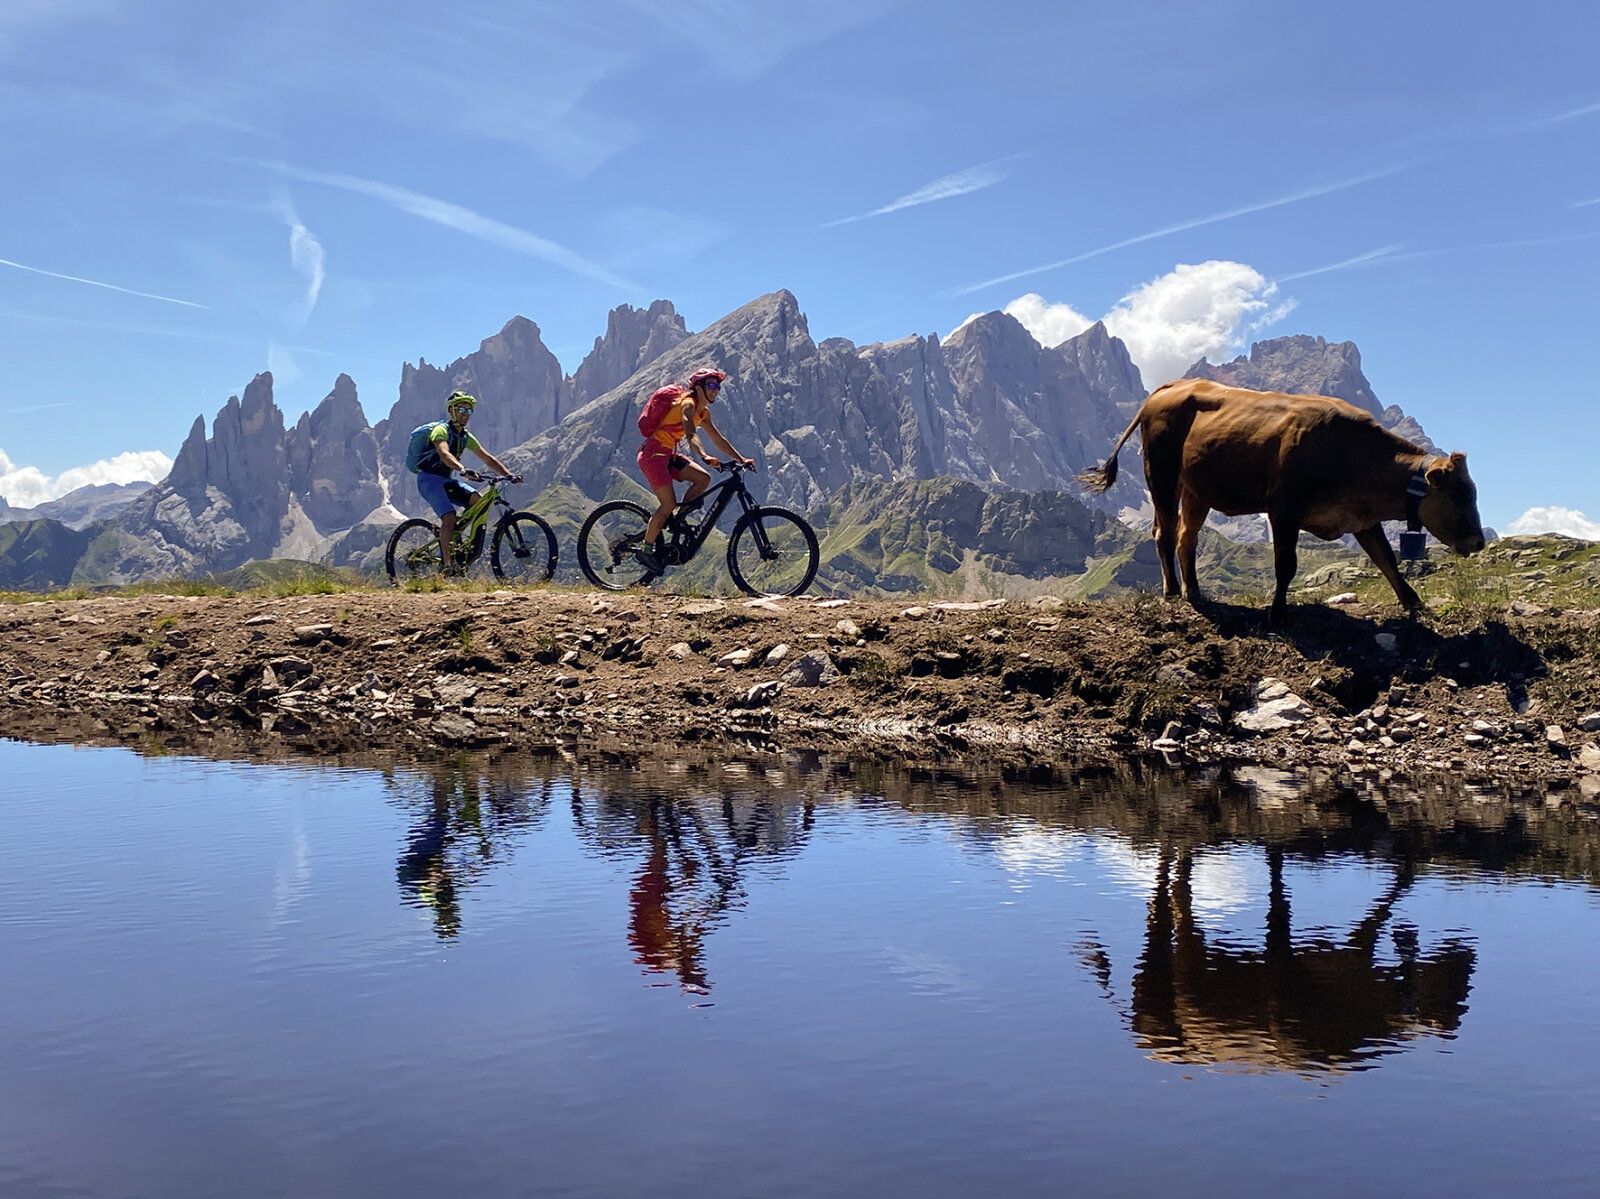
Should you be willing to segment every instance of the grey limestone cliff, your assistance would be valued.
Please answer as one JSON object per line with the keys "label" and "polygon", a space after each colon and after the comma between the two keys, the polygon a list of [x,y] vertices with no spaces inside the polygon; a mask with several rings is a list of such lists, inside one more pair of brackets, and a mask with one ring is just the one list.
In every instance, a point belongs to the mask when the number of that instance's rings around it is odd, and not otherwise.
{"label": "grey limestone cliff", "polygon": [[444,403],[451,391],[463,390],[480,399],[471,421],[472,432],[486,448],[497,454],[530,438],[554,424],[562,415],[563,376],[560,363],[543,343],[537,324],[520,316],[509,321],[498,334],[483,341],[479,349],[441,368],[423,361],[403,364],[398,398],[387,417],[374,429],[381,468],[388,480],[392,503],[407,514],[421,514],[426,510],[403,463],[410,431],[425,421],[445,418]]}
{"label": "grey limestone cliff", "polygon": [[730,373],[713,416],[736,448],[756,459],[764,476],[755,484],[772,501],[808,510],[848,483],[862,479],[954,476],[992,487],[1036,488],[1069,486],[1072,474],[1093,462],[1120,428],[1122,416],[1096,389],[1080,363],[1135,388],[1138,378],[1120,345],[1100,331],[1064,348],[1043,349],[1015,319],[999,312],[978,318],[945,340],[916,337],[861,347],[839,337],[815,343],[794,295],[783,290],[753,301],[685,340],[558,424],[503,457],[537,488],[566,481],[596,499],[637,474],[634,458],[641,440],[634,424],[644,396],[664,382],[683,378],[699,365],[714,365]]}
{"label": "grey limestone cliff", "polygon": [[592,349],[567,381],[565,411],[570,412],[613,389],[635,373],[689,337],[683,318],[668,300],[657,300],[646,309],[636,309],[626,303],[609,312],[605,335],[596,338]]}

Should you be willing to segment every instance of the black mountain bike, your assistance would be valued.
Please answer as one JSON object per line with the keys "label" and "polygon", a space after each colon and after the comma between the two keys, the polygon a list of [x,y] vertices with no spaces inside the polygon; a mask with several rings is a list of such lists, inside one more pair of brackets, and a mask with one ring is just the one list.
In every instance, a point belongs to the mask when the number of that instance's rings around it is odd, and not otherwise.
{"label": "black mountain bike", "polygon": [[[739,589],[753,596],[802,594],[813,581],[821,560],[816,532],[800,515],[780,507],[757,505],[744,484],[744,466],[735,460],[718,468],[732,475],[708,490],[701,499],[703,515],[695,525],[675,511],[663,532],[662,557],[668,565],[684,565],[696,555],[724,512],[736,499],[742,511],[728,540],[726,563]],[[651,512],[632,501],[612,501],[600,506],[583,522],[578,541],[579,565],[588,579],[599,587],[617,591],[652,582],[660,573],[637,560]]]}
{"label": "black mountain bike", "polygon": [[[551,579],[559,557],[556,537],[549,524],[532,512],[516,511],[499,495],[498,486],[511,480],[509,476],[482,475],[488,486],[460,513],[452,544],[454,572],[463,573],[481,557],[486,540],[489,515],[494,507],[505,509],[494,529],[489,560],[495,577],[508,582],[537,583]],[[398,584],[439,575],[442,567],[438,525],[416,517],[396,526],[386,547],[385,564],[389,577]]]}

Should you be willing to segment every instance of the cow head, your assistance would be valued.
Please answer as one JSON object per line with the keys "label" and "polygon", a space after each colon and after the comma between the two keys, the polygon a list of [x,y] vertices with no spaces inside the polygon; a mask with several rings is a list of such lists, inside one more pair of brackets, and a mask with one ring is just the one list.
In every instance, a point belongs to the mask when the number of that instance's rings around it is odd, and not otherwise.
{"label": "cow head", "polygon": [[1435,459],[1425,475],[1429,490],[1420,503],[1419,514],[1422,522],[1434,537],[1461,556],[1481,550],[1485,544],[1477,503],[1476,487],[1468,472],[1465,454],[1457,452],[1444,459]]}

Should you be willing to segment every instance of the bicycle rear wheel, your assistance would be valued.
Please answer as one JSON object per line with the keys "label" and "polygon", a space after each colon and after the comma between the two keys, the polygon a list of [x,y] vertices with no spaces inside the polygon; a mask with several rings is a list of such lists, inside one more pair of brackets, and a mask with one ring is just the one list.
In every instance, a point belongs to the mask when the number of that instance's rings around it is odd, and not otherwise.
{"label": "bicycle rear wheel", "polygon": [[396,527],[387,544],[385,554],[385,566],[390,579],[398,584],[435,577],[441,573],[441,557],[437,526],[423,519],[415,518],[406,521]]}
{"label": "bicycle rear wheel", "polygon": [[578,541],[579,564],[585,576],[596,586],[618,591],[651,582],[658,574],[636,560],[635,553],[644,547],[644,537],[650,514],[640,505],[626,501],[613,501],[599,506],[585,521],[581,528]]}
{"label": "bicycle rear wheel", "polygon": [[558,558],[558,547],[554,532],[543,519],[530,512],[515,512],[505,515],[497,524],[491,548],[490,565],[497,578],[514,583],[538,583],[548,581],[554,573]]}
{"label": "bicycle rear wheel", "polygon": [[814,530],[801,516],[780,507],[763,506],[746,513],[736,524],[730,537],[727,552],[728,566],[736,584],[746,593],[756,596],[790,596],[802,594],[813,581],[820,563],[820,549]]}

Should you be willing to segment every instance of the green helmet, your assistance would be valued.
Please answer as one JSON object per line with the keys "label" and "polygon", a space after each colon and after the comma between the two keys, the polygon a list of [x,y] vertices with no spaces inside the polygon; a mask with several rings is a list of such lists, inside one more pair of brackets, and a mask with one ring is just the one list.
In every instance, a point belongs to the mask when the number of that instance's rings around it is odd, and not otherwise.
{"label": "green helmet", "polygon": [[478,401],[473,395],[458,390],[451,393],[446,402],[446,411],[451,411],[459,407],[464,407],[470,410],[474,409]]}

